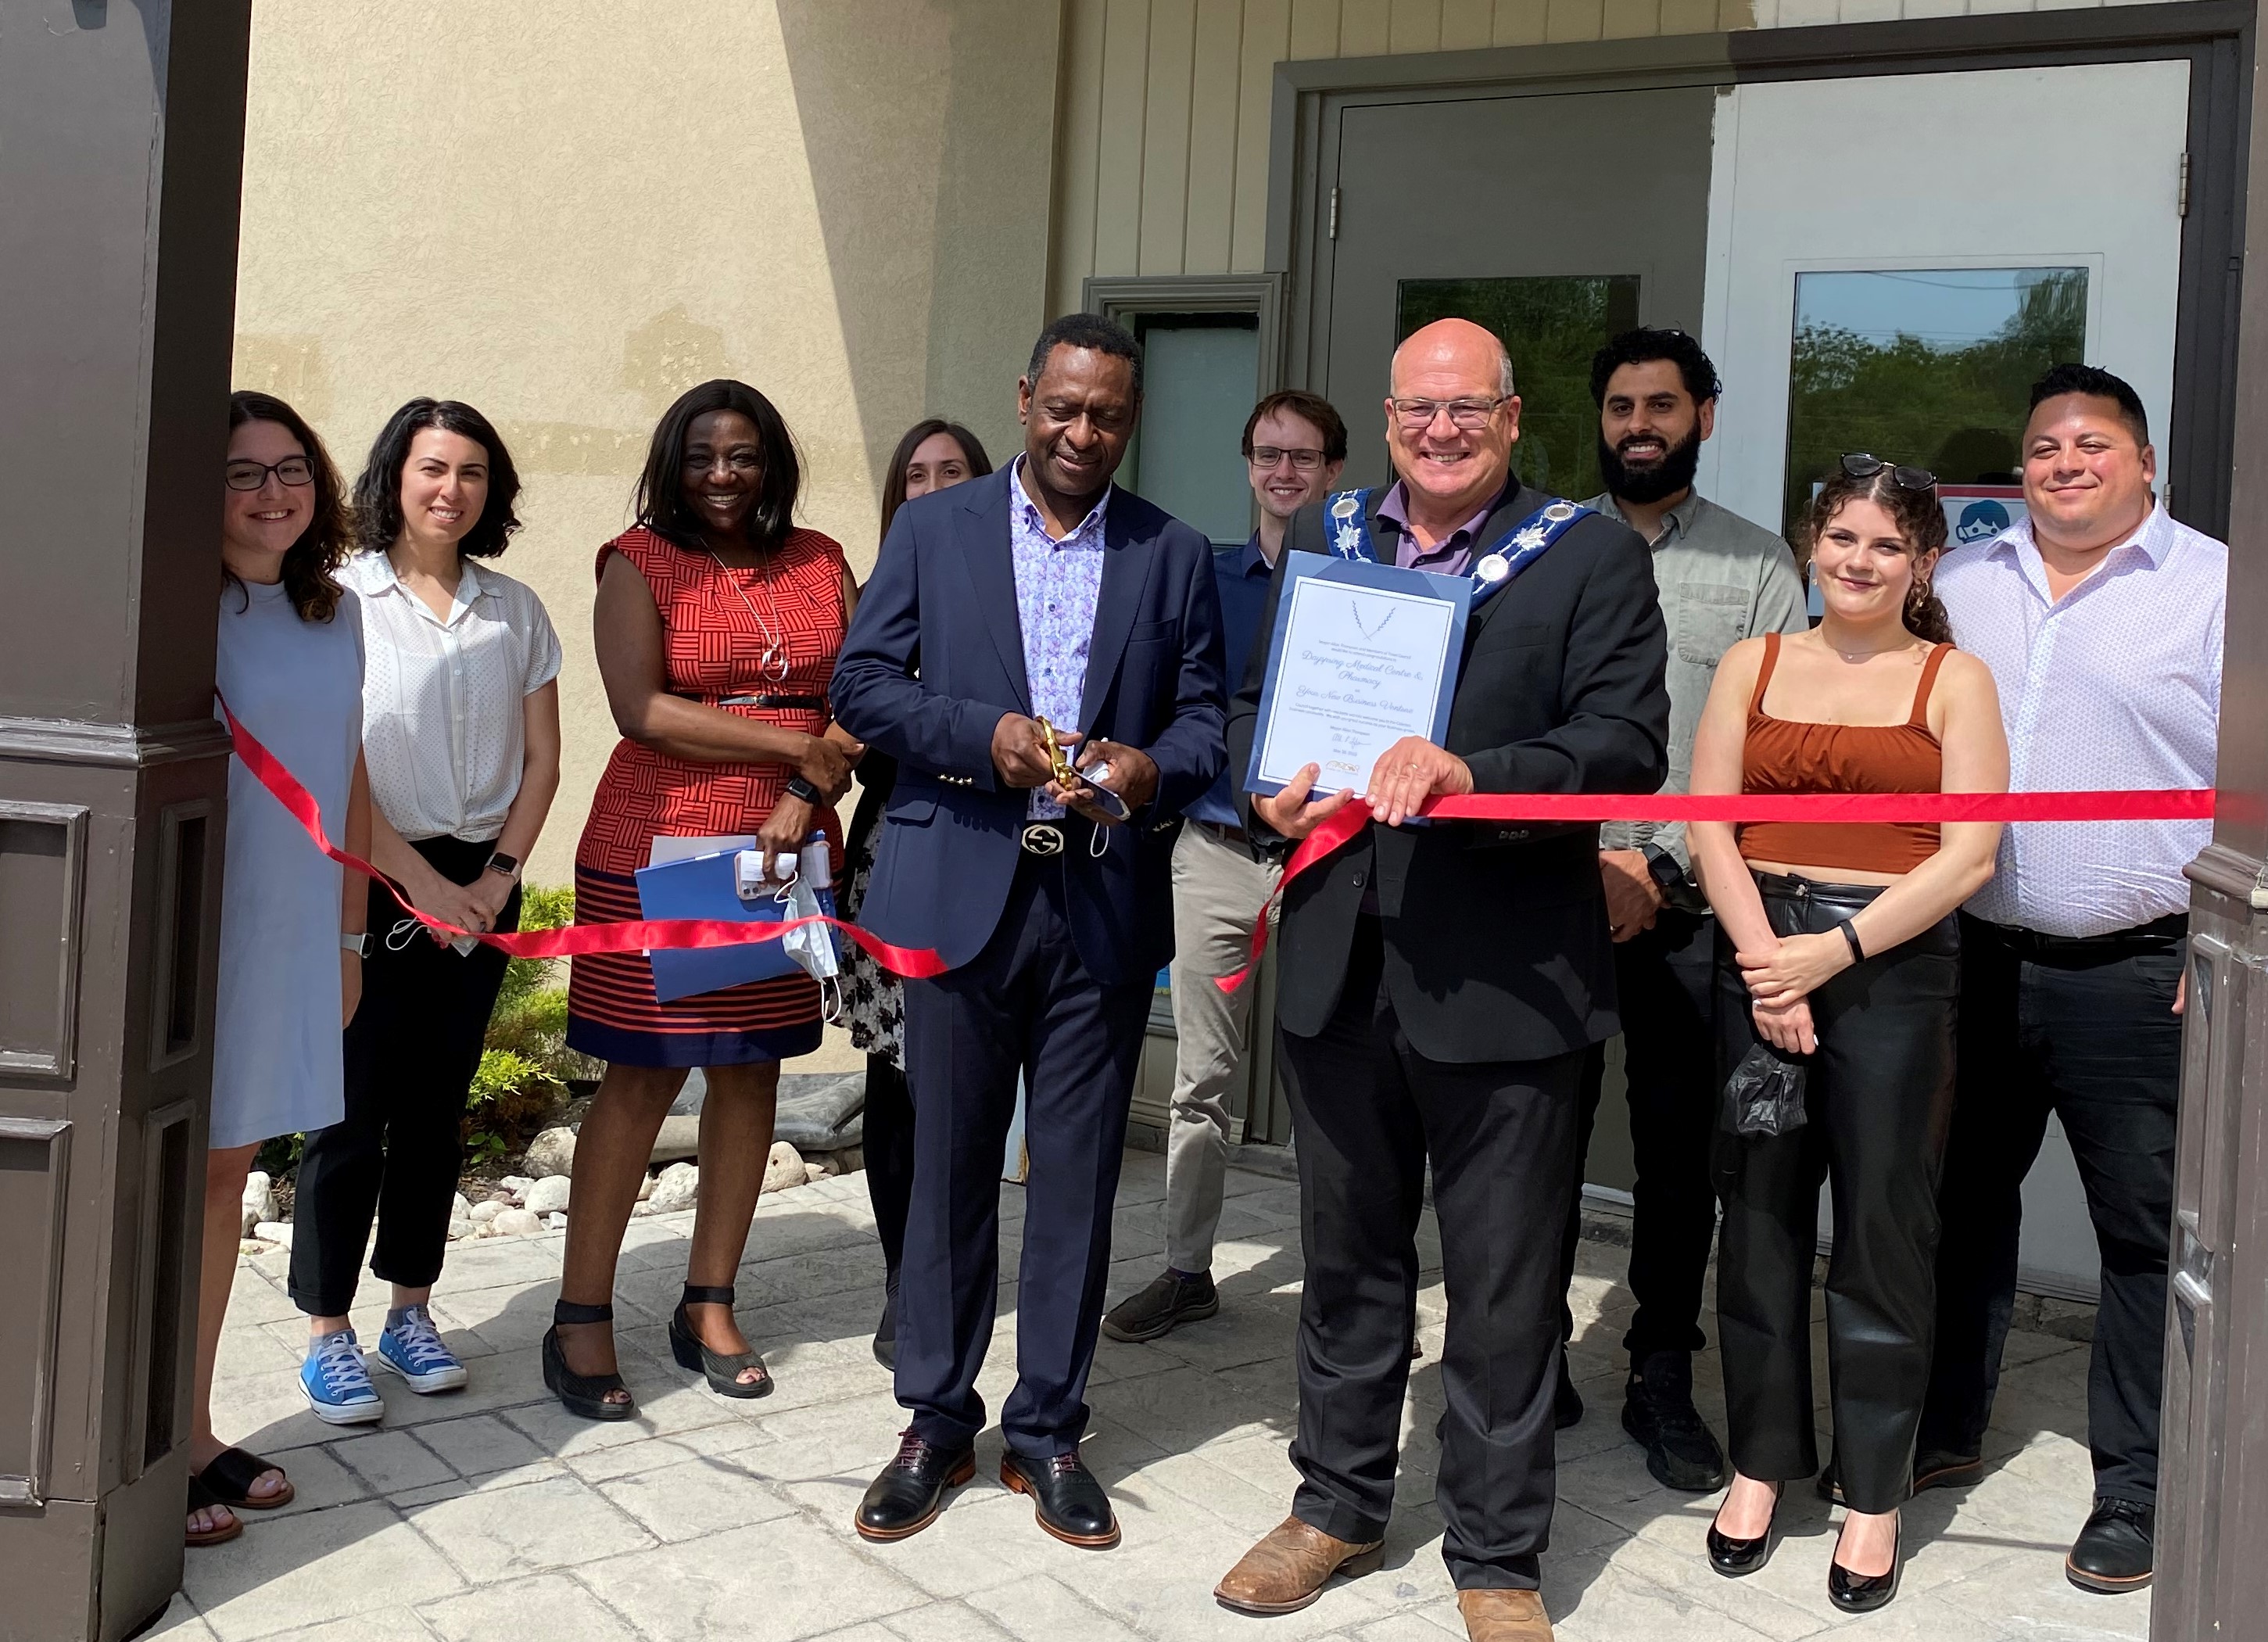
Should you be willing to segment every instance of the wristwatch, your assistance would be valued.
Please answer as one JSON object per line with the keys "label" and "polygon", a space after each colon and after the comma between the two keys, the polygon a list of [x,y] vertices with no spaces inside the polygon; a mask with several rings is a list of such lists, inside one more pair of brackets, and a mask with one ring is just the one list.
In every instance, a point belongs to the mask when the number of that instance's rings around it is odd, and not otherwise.
{"label": "wristwatch", "polygon": [[367,931],[341,934],[340,940],[341,949],[365,960],[371,957],[374,949],[374,939]]}
{"label": "wristwatch", "polygon": [[1648,870],[1662,896],[1665,905],[1682,911],[1697,912],[1707,910],[1707,904],[1689,873],[1674,855],[1658,843],[1648,842],[1639,846],[1646,859]]}
{"label": "wristwatch", "polygon": [[819,803],[821,796],[819,788],[799,774],[791,777],[784,785],[787,794],[808,803],[815,805]]}
{"label": "wristwatch", "polygon": [[516,858],[499,850],[492,853],[486,865],[487,871],[498,873],[509,878],[517,879],[520,864]]}

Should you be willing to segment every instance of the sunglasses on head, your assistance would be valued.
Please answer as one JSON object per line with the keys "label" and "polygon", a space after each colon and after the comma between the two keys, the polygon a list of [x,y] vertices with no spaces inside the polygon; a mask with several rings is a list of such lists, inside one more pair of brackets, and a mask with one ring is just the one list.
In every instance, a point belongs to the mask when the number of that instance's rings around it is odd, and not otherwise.
{"label": "sunglasses on head", "polygon": [[1869,453],[1847,453],[1840,458],[1841,471],[1849,477],[1864,480],[1887,471],[1893,483],[1902,488],[1915,490],[1934,490],[1938,485],[1937,477],[1927,470],[1914,466],[1889,464]]}

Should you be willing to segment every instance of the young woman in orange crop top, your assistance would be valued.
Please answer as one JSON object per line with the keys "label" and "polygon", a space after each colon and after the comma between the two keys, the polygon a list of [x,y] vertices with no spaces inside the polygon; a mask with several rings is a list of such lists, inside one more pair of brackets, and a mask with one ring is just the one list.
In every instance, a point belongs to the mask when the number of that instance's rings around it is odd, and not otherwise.
{"label": "young woman in orange crop top", "polygon": [[[1734,1479],[1708,1537],[1712,1566],[1734,1577],[1764,1565],[1781,1485],[1816,1469],[1809,1358],[1810,1285],[1819,1183],[1834,1183],[1835,1247],[1826,1287],[1837,1481],[1850,1507],[1828,1576],[1830,1600],[1844,1611],[1864,1612],[1890,1601],[1898,1581],[1898,1525],[1928,1373],[1938,1227],[1936,1189],[1952,1100],[1958,939],[1954,913],[1992,873],[1998,824],[1777,823],[1691,825],[1690,854],[1719,923],[1718,1023],[1726,1073],[1760,1041],[1805,1062],[1808,1122],[1778,1137],[1718,1133],[1714,1175],[1725,1207],[1718,1296]],[[1811,633],[1742,641],[1722,660],[1696,738],[1694,793],[2005,792],[2009,763],[1993,680],[1984,664],[1957,650],[1927,581],[1947,535],[1933,477],[1853,455],[1826,482],[1805,521],[1825,617]]]}

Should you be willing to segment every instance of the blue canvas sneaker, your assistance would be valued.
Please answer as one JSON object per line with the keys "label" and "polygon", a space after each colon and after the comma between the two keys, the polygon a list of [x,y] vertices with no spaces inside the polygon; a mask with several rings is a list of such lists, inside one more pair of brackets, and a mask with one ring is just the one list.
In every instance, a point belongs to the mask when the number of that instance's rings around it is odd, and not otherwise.
{"label": "blue canvas sneaker", "polygon": [[354,1331],[350,1329],[312,1341],[299,1376],[302,1389],[315,1417],[332,1425],[375,1423],[383,1417],[384,1405],[372,1381]]}
{"label": "blue canvas sneaker", "polygon": [[383,1329],[378,1351],[378,1364],[402,1378],[415,1393],[429,1394],[461,1388],[468,1381],[468,1371],[442,1340],[425,1306],[405,1307],[398,1322],[391,1322]]}

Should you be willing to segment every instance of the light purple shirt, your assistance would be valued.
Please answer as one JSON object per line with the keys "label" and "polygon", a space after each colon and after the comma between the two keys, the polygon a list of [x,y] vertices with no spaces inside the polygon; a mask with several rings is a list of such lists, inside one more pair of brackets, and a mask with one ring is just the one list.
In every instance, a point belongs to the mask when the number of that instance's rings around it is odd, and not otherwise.
{"label": "light purple shirt", "polygon": [[[1987,664],[1996,681],[2011,756],[2011,791],[2198,789],[2214,786],[2228,549],[2154,507],[2141,526],[2085,580],[2053,601],[2029,519],[1988,541],[1947,553],[1933,579],[1960,646]],[[2017,823],[2004,829],[1994,877],[1966,908],[1977,917],[2060,937],[2108,934],[2187,910],[2190,896],[2182,872],[2212,838],[2211,821]]]}
{"label": "light purple shirt", "polygon": [[[1019,455],[1012,468],[1010,481],[1010,530],[1012,567],[1029,696],[1035,715],[1047,718],[1059,732],[1080,729],[1086,678],[1104,561],[1104,520],[1111,492],[1109,487],[1076,528],[1060,540],[1054,539],[1025,485],[1025,457]],[[1030,819],[1057,819],[1065,809],[1033,789],[1027,811]]]}
{"label": "light purple shirt", "polygon": [[1431,549],[1421,549],[1409,525],[1406,484],[1397,479],[1377,509],[1377,519],[1389,522],[1396,528],[1394,562],[1397,566],[1455,577],[1469,575],[1479,533],[1488,518],[1519,482],[1508,475],[1505,487],[1470,519]]}

